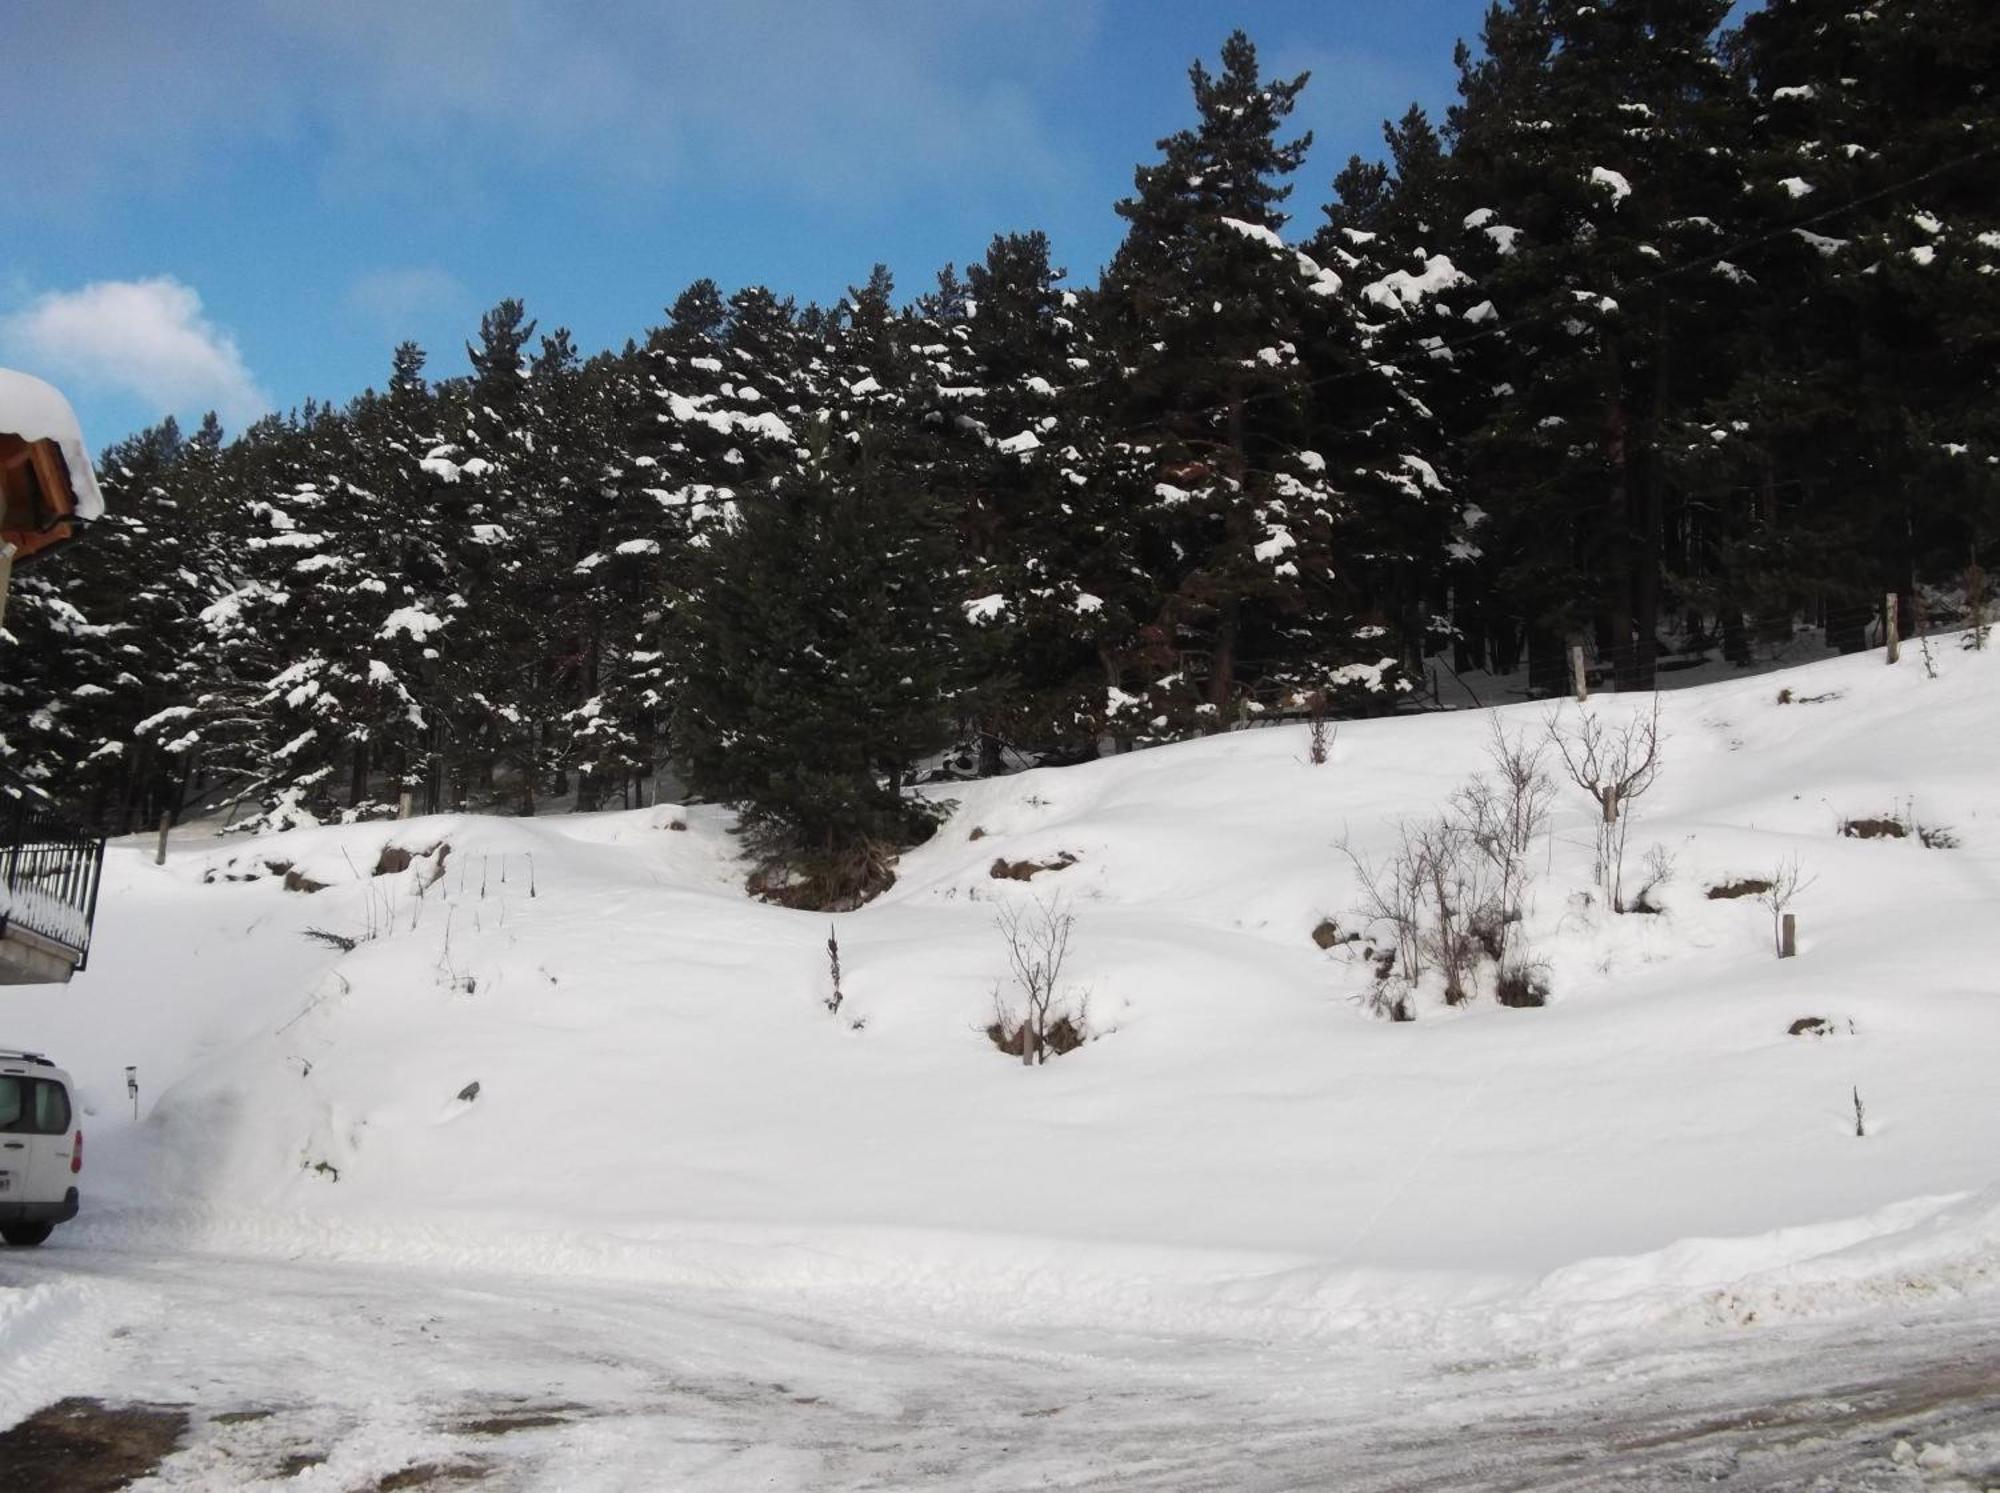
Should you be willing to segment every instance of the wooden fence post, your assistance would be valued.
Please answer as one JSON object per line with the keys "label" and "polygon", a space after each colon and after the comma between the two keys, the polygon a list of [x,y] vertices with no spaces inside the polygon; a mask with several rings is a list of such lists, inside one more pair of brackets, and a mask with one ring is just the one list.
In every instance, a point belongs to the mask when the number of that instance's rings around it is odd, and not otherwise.
{"label": "wooden fence post", "polygon": [[1583,650],[1581,644],[1572,644],[1569,651],[1572,679],[1575,698],[1579,703],[1586,702],[1589,697],[1588,683]]}
{"label": "wooden fence post", "polygon": [[170,811],[161,815],[159,823],[155,865],[163,865],[166,858],[169,831],[172,823],[172,815]]}
{"label": "wooden fence post", "polygon": [[1892,666],[1899,661],[1900,648],[1898,606],[1898,595],[1892,592],[1885,596],[1884,632],[1886,645],[1886,662]]}
{"label": "wooden fence post", "polygon": [[1781,959],[1794,957],[1796,953],[1796,916],[1790,912],[1782,914],[1781,925],[1779,955]]}

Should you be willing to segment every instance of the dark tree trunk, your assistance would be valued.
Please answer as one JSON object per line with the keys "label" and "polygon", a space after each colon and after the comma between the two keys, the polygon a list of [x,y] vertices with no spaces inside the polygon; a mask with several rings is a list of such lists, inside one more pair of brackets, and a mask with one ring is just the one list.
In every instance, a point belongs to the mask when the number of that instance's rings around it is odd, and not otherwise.
{"label": "dark tree trunk", "polygon": [[1526,645],[1530,694],[1539,697],[1557,697],[1569,693],[1570,683],[1566,639],[1560,634],[1540,625],[1531,625],[1527,631]]}
{"label": "dark tree trunk", "polygon": [[[1106,645],[1100,645],[1098,651],[1099,659],[1104,671],[1108,698],[1109,692],[1121,690],[1123,673],[1120,663],[1112,649]],[[1129,749],[1129,742],[1122,730],[1113,725],[1107,732],[1111,742],[1113,755],[1119,755]]]}
{"label": "dark tree trunk", "polygon": [[1233,600],[1224,604],[1222,615],[1216,630],[1211,658],[1211,674],[1208,697],[1216,712],[1214,730],[1226,729],[1234,688],[1238,624],[1237,603]]}
{"label": "dark tree trunk", "polygon": [[1634,501],[1630,454],[1630,417],[1623,394],[1623,365],[1615,342],[1607,348],[1609,405],[1606,414],[1605,464],[1612,478],[1604,514],[1609,550],[1602,573],[1607,579],[1599,611],[1599,649],[1607,649],[1619,690],[1639,688],[1633,632],[1633,604],[1639,563],[1633,551]]}
{"label": "dark tree trunk", "polygon": [[1732,605],[1724,608],[1720,618],[1723,653],[1726,661],[1737,666],[1747,666],[1752,658],[1748,632],[1741,608]]}

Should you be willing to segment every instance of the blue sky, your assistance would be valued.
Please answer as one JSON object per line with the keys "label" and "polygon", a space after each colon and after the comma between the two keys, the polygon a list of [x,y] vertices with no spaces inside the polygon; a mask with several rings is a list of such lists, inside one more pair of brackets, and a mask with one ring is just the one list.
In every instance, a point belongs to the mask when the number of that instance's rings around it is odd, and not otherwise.
{"label": "blue sky", "polygon": [[1112,205],[1159,138],[1191,118],[1185,67],[1240,24],[1256,39],[1269,73],[1313,72],[1297,118],[1318,140],[1293,202],[1308,227],[1349,153],[1379,154],[1379,122],[1417,100],[1439,117],[1454,94],[1453,41],[1475,34],[1486,0],[1280,0],[1234,6],[1162,0],[344,0],[10,0],[0,29],[21,66],[0,95],[0,162],[35,194],[10,193],[10,230],[0,241],[0,361],[48,376],[70,393],[96,446],[174,411],[185,420],[217,406],[233,431],[261,411],[380,385],[395,341],[416,337],[440,374],[460,372],[481,309],[518,294],[546,329],[567,324],[587,351],[642,334],[683,285],[701,275],[827,301],[884,259],[907,296],[925,289],[940,264],[978,258],[993,232],[1042,227],[1077,281],[1092,279],[1120,236]]}

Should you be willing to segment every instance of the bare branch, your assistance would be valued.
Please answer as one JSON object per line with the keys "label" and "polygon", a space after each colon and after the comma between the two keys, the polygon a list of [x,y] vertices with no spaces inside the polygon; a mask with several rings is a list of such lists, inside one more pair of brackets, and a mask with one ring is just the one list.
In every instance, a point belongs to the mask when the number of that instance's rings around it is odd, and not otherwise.
{"label": "bare branch", "polygon": [[1051,1052],[1050,1038],[1055,1026],[1067,1019],[1073,1027],[1081,1025],[1081,1011],[1071,1012],[1059,998],[1063,973],[1076,921],[1058,893],[1046,900],[1036,898],[1026,903],[1006,902],[996,912],[994,921],[1005,945],[1011,978],[1021,1004],[1018,1016],[996,995],[996,1007],[1005,1037],[1011,1024],[1019,1030],[1023,1065],[1045,1064]]}

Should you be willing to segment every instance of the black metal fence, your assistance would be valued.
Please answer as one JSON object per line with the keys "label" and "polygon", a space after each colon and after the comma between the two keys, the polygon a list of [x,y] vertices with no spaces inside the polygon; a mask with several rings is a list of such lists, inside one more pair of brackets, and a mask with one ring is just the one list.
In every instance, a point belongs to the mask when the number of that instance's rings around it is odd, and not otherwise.
{"label": "black metal fence", "polygon": [[74,828],[48,810],[19,799],[0,801],[0,934],[11,926],[26,929],[77,954],[79,971],[87,963],[106,842]]}

